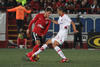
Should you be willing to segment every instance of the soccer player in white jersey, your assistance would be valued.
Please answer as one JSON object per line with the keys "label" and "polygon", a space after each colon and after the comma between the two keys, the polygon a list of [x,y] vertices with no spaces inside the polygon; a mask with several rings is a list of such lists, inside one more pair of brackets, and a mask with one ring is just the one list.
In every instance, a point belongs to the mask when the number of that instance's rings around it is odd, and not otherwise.
{"label": "soccer player in white jersey", "polygon": [[59,20],[58,21],[52,20],[53,23],[58,24],[60,25],[60,29],[57,35],[53,38],[49,40],[36,52],[32,55],[33,57],[33,59],[41,52],[45,49],[46,49],[49,44],[53,44],[52,45],[55,51],[59,54],[62,59],[60,62],[65,63],[63,62],[68,62],[69,60],[70,59],[66,58],[59,46],[59,45],[63,44],[63,41],[64,43],[66,36],[67,38],[68,33],[68,29],[71,24],[72,24],[74,32],[75,33],[79,32],[77,31],[74,23],[68,16],[66,16],[68,15],[63,12],[66,11],[64,7],[59,7],[57,10],[57,11],[59,15]]}

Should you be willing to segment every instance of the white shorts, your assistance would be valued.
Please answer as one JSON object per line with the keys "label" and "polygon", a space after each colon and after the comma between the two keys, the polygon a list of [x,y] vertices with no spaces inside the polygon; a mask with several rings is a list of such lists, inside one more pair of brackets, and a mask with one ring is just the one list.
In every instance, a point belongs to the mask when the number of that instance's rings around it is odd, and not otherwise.
{"label": "white shorts", "polygon": [[52,43],[54,43],[56,41],[60,44],[62,45],[64,43],[65,39],[66,37],[67,39],[68,30],[64,32],[62,29],[61,31],[59,31],[57,35],[53,38],[52,39]]}

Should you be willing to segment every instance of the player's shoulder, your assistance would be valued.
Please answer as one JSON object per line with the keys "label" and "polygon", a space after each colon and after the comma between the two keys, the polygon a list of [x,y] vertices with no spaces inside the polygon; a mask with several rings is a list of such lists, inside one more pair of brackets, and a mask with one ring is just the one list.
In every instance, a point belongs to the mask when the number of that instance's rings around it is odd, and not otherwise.
{"label": "player's shoulder", "polygon": [[66,13],[63,18],[66,19],[70,19],[70,18]]}
{"label": "player's shoulder", "polygon": [[64,14],[64,18],[69,17],[67,14]]}

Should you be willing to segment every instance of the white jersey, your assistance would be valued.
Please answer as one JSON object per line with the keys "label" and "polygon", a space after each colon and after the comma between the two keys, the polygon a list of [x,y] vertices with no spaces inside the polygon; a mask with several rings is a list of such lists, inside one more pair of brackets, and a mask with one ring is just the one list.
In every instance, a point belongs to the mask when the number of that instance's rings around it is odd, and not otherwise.
{"label": "white jersey", "polygon": [[61,44],[62,44],[67,36],[68,32],[68,28],[70,25],[72,20],[67,16],[69,15],[64,14],[64,15],[59,17],[58,22],[58,23],[60,27],[58,34],[52,39],[52,43],[53,42],[56,40],[57,41]]}
{"label": "white jersey", "polygon": [[60,30],[64,30],[66,26],[70,26],[72,20],[68,17],[69,16],[65,14],[61,17],[60,15],[58,22],[58,23],[60,26]]}

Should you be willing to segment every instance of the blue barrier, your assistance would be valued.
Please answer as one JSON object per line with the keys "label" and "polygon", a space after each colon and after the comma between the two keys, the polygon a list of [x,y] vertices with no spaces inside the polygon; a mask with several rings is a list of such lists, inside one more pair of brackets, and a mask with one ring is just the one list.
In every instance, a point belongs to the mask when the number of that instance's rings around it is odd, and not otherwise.
{"label": "blue barrier", "polygon": [[[87,33],[92,31],[95,30],[96,32],[100,32],[100,29],[99,28],[100,28],[100,19],[99,18],[95,20],[95,22],[96,24],[94,24],[94,22],[92,18],[85,18],[85,19],[82,18],[81,21],[83,25],[83,32],[87,32]],[[54,24],[54,32],[58,32],[59,31],[59,25]],[[53,23],[52,22],[49,29],[53,29]],[[73,32],[72,26],[71,25],[70,32]],[[76,22],[76,18],[72,18],[73,21]],[[58,20],[58,18],[54,18],[55,20]],[[94,27],[94,25],[96,26]],[[95,28],[95,29],[94,29]]]}
{"label": "blue barrier", "polygon": [[96,32],[100,32],[100,18],[99,18],[95,20],[96,22]]}

